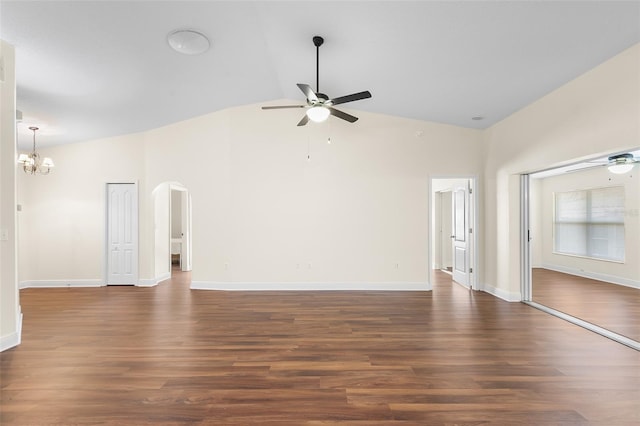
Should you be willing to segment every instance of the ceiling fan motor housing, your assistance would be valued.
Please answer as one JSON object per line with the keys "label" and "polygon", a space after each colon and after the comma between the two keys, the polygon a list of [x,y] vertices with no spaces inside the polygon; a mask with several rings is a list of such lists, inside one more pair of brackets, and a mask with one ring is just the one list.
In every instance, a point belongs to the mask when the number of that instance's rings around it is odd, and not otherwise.
{"label": "ceiling fan motor housing", "polygon": [[622,164],[626,163],[633,162],[634,158],[632,154],[628,153],[623,153],[625,154],[620,154],[612,156],[611,155],[608,159],[610,163],[618,164]]}

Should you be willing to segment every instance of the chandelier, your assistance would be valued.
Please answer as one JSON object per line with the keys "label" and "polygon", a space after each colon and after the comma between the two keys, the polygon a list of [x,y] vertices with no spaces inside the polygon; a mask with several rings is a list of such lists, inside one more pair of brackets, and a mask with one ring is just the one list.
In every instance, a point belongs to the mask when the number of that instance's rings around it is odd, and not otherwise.
{"label": "chandelier", "polygon": [[48,157],[41,158],[39,154],[36,150],[36,139],[35,135],[39,127],[29,127],[29,129],[33,131],[33,151],[28,154],[19,154],[18,163],[22,164],[24,172],[30,174],[42,174],[44,175],[49,174],[54,165],[53,160]]}

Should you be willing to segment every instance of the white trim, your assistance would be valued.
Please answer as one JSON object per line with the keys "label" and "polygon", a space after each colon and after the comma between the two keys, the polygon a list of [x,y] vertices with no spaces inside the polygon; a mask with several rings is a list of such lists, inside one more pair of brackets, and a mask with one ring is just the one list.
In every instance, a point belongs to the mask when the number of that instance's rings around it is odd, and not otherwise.
{"label": "white trim", "polygon": [[0,337],[0,353],[6,350],[20,345],[21,341],[21,337],[23,317],[20,306],[18,306],[18,312],[16,320],[17,329],[16,331],[5,336]]}
{"label": "white trim", "polygon": [[520,260],[521,264],[520,269],[520,282],[521,286],[522,300],[531,300],[531,291],[532,273],[531,262],[532,258],[531,249],[531,239],[530,232],[531,228],[530,224],[531,220],[530,205],[530,175],[526,174],[520,174],[520,252],[521,256]]}
{"label": "white trim", "polygon": [[137,286],[140,287],[152,287],[157,285],[161,282],[171,278],[171,273],[169,272],[164,274],[159,277],[148,279],[139,279],[138,282]]}
{"label": "white trim", "polygon": [[19,289],[32,288],[48,288],[93,287],[100,287],[105,285],[103,280],[97,279],[63,279],[59,280],[31,280],[21,281],[19,285]]}
{"label": "white trim", "polygon": [[234,291],[432,291],[432,286],[427,282],[351,282],[347,283],[329,282],[223,282],[201,281],[192,281],[190,287],[193,290],[211,290]]}
{"label": "white trim", "polygon": [[554,271],[591,279],[633,288],[640,289],[640,281],[627,278],[587,271],[585,271],[563,266],[543,263],[542,268]]}
{"label": "white trim", "polygon": [[506,301],[511,302],[518,302],[522,301],[522,297],[521,292],[511,292],[500,289],[492,286],[485,283],[482,290],[494,296]]}

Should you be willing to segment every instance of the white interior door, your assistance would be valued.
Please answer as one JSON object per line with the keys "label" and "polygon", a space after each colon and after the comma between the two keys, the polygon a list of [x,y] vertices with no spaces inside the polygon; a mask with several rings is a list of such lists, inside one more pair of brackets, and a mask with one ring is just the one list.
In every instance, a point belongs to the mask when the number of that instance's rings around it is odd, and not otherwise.
{"label": "white interior door", "polygon": [[452,259],[452,214],[452,191],[445,191],[440,193],[441,197],[441,240],[442,250],[441,269],[451,273],[453,264]]}
{"label": "white interior door", "polygon": [[138,207],[137,188],[135,184],[107,184],[107,285],[133,285],[137,284],[138,266]]}
{"label": "white interior door", "polygon": [[181,191],[181,208],[182,230],[181,259],[181,271],[191,271],[192,268],[191,263],[191,248],[192,244],[191,219],[191,195],[186,191]]}
{"label": "white interior door", "polygon": [[453,193],[452,200],[453,204],[452,208],[453,212],[452,217],[452,243],[453,253],[452,257],[453,263],[453,280],[465,286],[469,286],[469,252],[470,246],[469,242],[470,238],[469,211],[469,191],[468,184],[464,186],[456,187]]}

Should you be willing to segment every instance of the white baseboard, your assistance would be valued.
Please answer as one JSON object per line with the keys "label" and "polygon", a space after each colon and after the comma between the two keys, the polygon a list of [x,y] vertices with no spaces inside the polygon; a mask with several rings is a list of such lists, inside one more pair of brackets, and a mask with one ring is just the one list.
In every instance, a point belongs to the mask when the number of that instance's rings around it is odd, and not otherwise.
{"label": "white baseboard", "polygon": [[171,278],[171,273],[169,272],[158,277],[149,279],[139,279],[138,282],[137,286],[140,287],[152,287],[157,285],[161,282],[163,281]]}
{"label": "white baseboard", "polygon": [[482,291],[484,291],[494,296],[506,301],[511,302],[518,302],[522,301],[522,297],[521,292],[511,292],[500,289],[492,286],[485,283],[482,287]]}
{"label": "white baseboard", "polygon": [[[19,287],[20,289],[33,288],[61,288],[84,287],[98,287],[105,286],[104,281],[100,279],[68,279],[64,280],[28,280],[20,282]],[[171,278],[171,273],[166,273],[159,277],[148,279],[139,279],[137,286],[144,287],[150,287],[155,286],[162,281]]]}
{"label": "white baseboard", "polygon": [[222,282],[200,281],[192,281],[190,288],[194,290],[246,291],[431,291],[432,287],[430,283],[426,282],[352,282],[346,283],[322,282]]}
{"label": "white baseboard", "polygon": [[99,279],[72,279],[68,280],[31,280],[21,281],[19,285],[19,289],[32,288],[60,288],[83,287],[99,287],[104,286],[104,282]]}
{"label": "white baseboard", "polygon": [[640,281],[616,276],[580,270],[559,265],[549,264],[543,264],[542,268],[554,271],[587,278],[623,286],[640,289]]}
{"label": "white baseboard", "polygon": [[19,311],[17,317],[16,331],[5,336],[0,337],[0,352],[1,352],[19,345],[21,342],[21,336],[23,316],[21,312],[21,308],[19,306]]}

